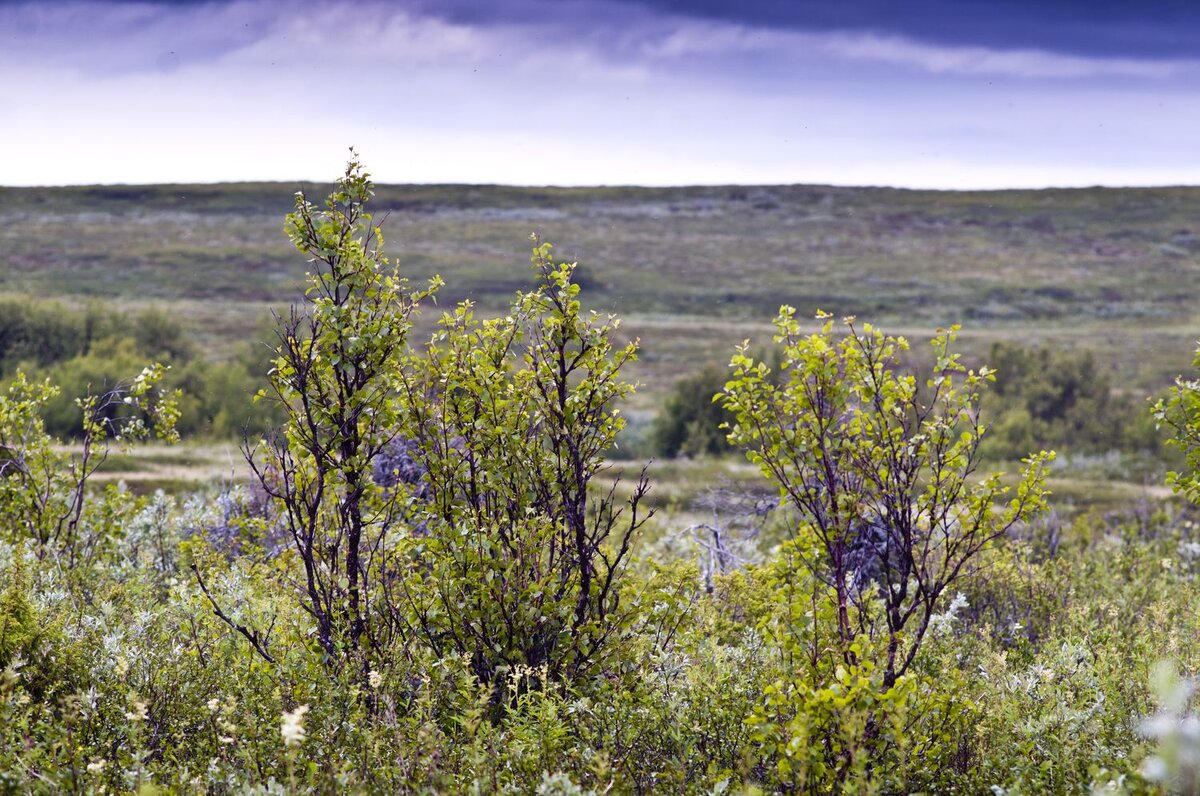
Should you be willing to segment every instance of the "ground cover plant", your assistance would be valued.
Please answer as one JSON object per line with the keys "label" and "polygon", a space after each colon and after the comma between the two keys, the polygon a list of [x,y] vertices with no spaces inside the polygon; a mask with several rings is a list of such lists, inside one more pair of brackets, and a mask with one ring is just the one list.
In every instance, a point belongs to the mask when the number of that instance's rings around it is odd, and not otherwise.
{"label": "ground cover plant", "polygon": [[[258,403],[271,422],[246,432],[247,481],[224,480],[199,491],[137,493],[100,477],[109,446],[157,432],[171,439],[184,412],[171,371],[188,365],[188,351],[126,347],[123,356],[165,359],[100,390],[82,390],[77,444],[61,444],[45,419],[56,388],[24,372],[94,355],[85,333],[61,351],[17,346],[0,421],[0,789],[6,792],[969,793],[1189,793],[1198,779],[1192,677],[1200,667],[1200,526],[1196,510],[1197,383],[1183,376],[1152,410],[1177,454],[1169,480],[1183,500],[1130,502],[1122,510],[1056,512],[1050,442],[1103,445],[1094,423],[1131,424],[1138,413],[1107,389],[1088,355],[1006,347],[991,351],[1009,376],[958,352],[955,326],[916,346],[867,322],[779,309],[772,337],[734,347],[717,385],[707,373],[687,387],[720,412],[692,411],[696,456],[650,468],[620,452],[640,344],[596,304],[594,276],[535,237],[529,267],[500,311],[486,311],[434,277],[406,276],[385,253],[374,185],[355,159],[322,205],[300,193],[285,226],[307,269],[305,303],[279,316]],[[713,436],[725,436],[733,454],[702,456]],[[35,308],[16,318],[33,328],[53,315]],[[756,212],[773,212],[768,197],[745,197]],[[990,416],[1006,431],[990,450]],[[547,192],[546,212],[573,193]],[[656,473],[675,490],[656,496]]]}

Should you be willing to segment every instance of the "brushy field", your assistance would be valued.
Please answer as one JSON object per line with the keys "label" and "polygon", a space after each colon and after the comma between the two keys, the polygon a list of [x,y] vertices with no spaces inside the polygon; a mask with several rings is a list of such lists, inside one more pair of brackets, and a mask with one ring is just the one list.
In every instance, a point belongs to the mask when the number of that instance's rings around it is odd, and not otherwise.
{"label": "brushy field", "polygon": [[[0,190],[0,287],[12,296],[57,299],[86,311],[21,299],[0,302],[1,338],[0,476],[0,793],[482,793],[1133,794],[1195,793],[1199,787],[1200,382],[1171,382],[1197,369],[1197,243],[1187,225],[1200,204],[1200,189],[937,193],[819,187],[551,189],[383,186],[368,205],[413,284],[441,275],[440,308],[471,297],[424,347],[435,316],[382,269],[363,210],[371,185],[352,161],[327,212],[300,202],[286,224],[294,242],[314,257],[308,271],[280,230],[291,192],[280,184]],[[248,464],[230,437],[238,399],[261,386],[278,400]],[[270,311],[304,299],[306,315],[285,320],[270,374],[244,343],[271,337]],[[95,389],[111,368],[135,368],[148,351],[175,364]],[[41,378],[54,373],[93,395],[75,406]],[[976,367],[990,356],[1015,372],[992,383]],[[668,447],[685,454],[644,464],[650,446]],[[686,421],[680,442],[653,415]],[[642,339],[640,360],[623,369],[631,337]],[[722,410],[735,454],[711,427]],[[1047,439],[1064,443],[1062,456],[1037,451]],[[932,331],[961,321],[965,334]]]}
{"label": "brushy field", "polygon": [[[528,238],[533,230],[556,245],[558,256],[579,261],[578,278],[590,306],[622,317],[621,335],[641,339],[640,359],[626,370],[640,386],[626,408],[635,432],[646,430],[676,380],[708,364],[725,365],[738,342],[770,343],[770,319],[784,302],[806,315],[818,309],[859,317],[919,341],[940,326],[962,323],[961,348],[978,364],[995,341],[1093,352],[1116,392],[1140,400],[1159,393],[1187,368],[1200,328],[1200,188],[1102,189],[955,193],[819,186],[647,188],[519,188],[492,186],[378,186],[372,208],[388,236],[388,250],[415,284],[439,273],[447,282],[440,309],[469,296],[485,314],[501,312],[515,291],[529,287]],[[0,292],[54,298],[78,305],[98,299],[127,310],[160,307],[185,323],[205,357],[221,360],[240,342],[271,339],[271,314],[299,300],[306,265],[284,236],[281,221],[297,188],[321,197],[327,185],[237,184],[0,189]],[[1062,463],[1060,494],[1076,496],[1078,505],[1110,504],[1149,485],[1124,470]],[[204,465],[211,452],[199,445],[192,468],[131,467],[128,481],[141,487],[202,482],[228,469],[229,451]],[[430,330],[438,312],[427,308],[417,322],[419,335]]]}

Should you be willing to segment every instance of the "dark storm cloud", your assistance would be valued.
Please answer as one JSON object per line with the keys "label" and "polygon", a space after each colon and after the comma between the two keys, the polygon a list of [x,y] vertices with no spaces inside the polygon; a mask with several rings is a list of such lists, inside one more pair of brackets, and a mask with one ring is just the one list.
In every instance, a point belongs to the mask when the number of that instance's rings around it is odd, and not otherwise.
{"label": "dark storm cloud", "polygon": [[1092,57],[1193,58],[1200,56],[1200,2],[1193,0],[893,0],[622,0],[613,4],[582,0],[509,0],[505,2],[480,2],[476,0],[413,0],[396,4],[463,23],[528,22],[540,19],[575,19],[583,32],[590,23],[623,21],[630,25],[644,24],[660,16],[711,20],[759,28],[823,33],[854,32],[901,36],[944,46],[1040,50]]}
{"label": "dark storm cloud", "polygon": [[851,31],[898,35],[940,45],[1039,50],[1096,57],[1193,58],[1200,56],[1200,4],[1192,0],[913,0],[850,0],[843,2],[819,0],[630,0],[631,5],[658,11],[762,27],[820,32]]}
{"label": "dark storm cloud", "polygon": [[273,5],[266,3],[225,0],[218,2],[98,2],[94,0],[54,3],[0,1],[0,60],[81,69],[93,74],[171,71],[224,56],[266,36],[274,23]]}
{"label": "dark storm cloud", "polygon": [[[899,36],[942,46],[1037,50],[1083,56],[1161,59],[1200,58],[1200,2],[1193,0],[823,0],[618,0],[609,3],[590,0],[508,0],[488,2],[477,0],[390,0],[382,5],[464,24],[534,24],[539,22],[571,26],[582,36],[600,26],[610,31],[625,27],[651,24],[665,16],[716,21],[771,30],[862,33]],[[209,14],[222,5],[283,6],[282,2],[238,3],[233,0],[151,0],[137,4],[143,8],[203,9]],[[0,7],[46,8],[46,4],[0,0]],[[128,5],[114,0],[100,0],[99,5]]]}
{"label": "dark storm cloud", "polygon": [[1083,56],[1170,59],[1200,57],[1200,2],[1189,0],[621,0],[611,3],[571,0],[513,0],[506,2],[480,2],[476,0],[413,0],[395,4],[462,23],[519,22],[575,19],[583,32],[591,22],[645,24],[661,16],[710,20],[758,28],[822,33],[843,32],[901,36],[944,46],[1039,50]]}
{"label": "dark storm cloud", "polygon": [[[85,70],[93,74],[168,71],[235,56],[269,42],[270,59],[291,58],[284,30],[307,23],[335,39],[348,27],[377,42],[387,38],[372,32],[422,21],[447,26],[482,40],[505,39],[518,47],[507,48],[508,61],[559,53],[620,69],[688,70],[693,79],[728,80],[756,71],[756,87],[790,75],[798,54],[841,63],[889,63],[911,70],[939,74],[1004,75],[1021,78],[1158,78],[1177,71],[1178,62],[1195,60],[1187,44],[1197,10],[1165,0],[1149,0],[1141,17],[1127,6],[1096,5],[1090,16],[1080,3],[1038,4],[1017,0],[969,3],[946,0],[858,0],[839,2],[746,0],[738,4],[701,0],[515,0],[487,3],[470,0],[379,0],[311,2],[300,0],[209,0],[202,2],[71,0],[54,4],[0,0],[0,34],[9,46],[0,50],[0,62],[17,60]],[[404,47],[436,57],[436,40],[419,37],[405,40]],[[808,79],[831,73],[809,57],[804,68]],[[367,40],[344,55],[375,48]],[[316,40],[312,59],[328,57]]]}
{"label": "dark storm cloud", "polygon": [[[671,0],[221,0],[178,3],[149,0],[0,0],[0,116],[9,155],[0,152],[0,183],[316,178],[329,171],[350,142],[360,146],[384,181],[559,183],[833,182],[942,187],[1200,182],[1193,142],[1200,137],[1200,60],[1188,45],[1195,27],[1191,5],[1044,5],[1004,0],[984,4],[938,0],[680,2]],[[314,153],[329,153],[332,165],[319,163]],[[12,154],[45,151],[50,159]]]}

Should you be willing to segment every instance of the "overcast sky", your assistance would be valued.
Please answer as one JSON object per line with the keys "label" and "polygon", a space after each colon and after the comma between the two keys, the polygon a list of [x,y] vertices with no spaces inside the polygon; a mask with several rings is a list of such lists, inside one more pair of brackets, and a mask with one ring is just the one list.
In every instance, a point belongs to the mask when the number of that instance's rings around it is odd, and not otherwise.
{"label": "overcast sky", "polygon": [[302,2],[298,0],[213,0],[209,2],[0,2],[0,185],[332,179],[354,144],[378,181],[561,184],[821,183],[945,188],[1200,184],[1200,3],[1189,0],[988,0],[554,0]]}

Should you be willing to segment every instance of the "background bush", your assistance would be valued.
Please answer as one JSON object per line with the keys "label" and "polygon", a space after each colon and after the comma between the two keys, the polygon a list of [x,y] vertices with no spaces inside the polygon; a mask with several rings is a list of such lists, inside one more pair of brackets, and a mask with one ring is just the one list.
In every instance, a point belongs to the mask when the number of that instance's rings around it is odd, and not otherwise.
{"label": "background bush", "polygon": [[191,338],[193,333],[176,318],[154,308],[130,315],[94,301],[81,309],[72,309],[59,303],[27,298],[0,300],[0,377],[10,378],[19,369],[35,379],[48,378],[62,389],[58,396],[47,402],[42,415],[49,433],[63,437],[79,437],[82,433],[82,415],[75,403],[77,397],[106,390],[148,361],[159,361],[169,366],[165,384],[181,391],[178,431],[185,436],[227,439],[240,438],[244,429],[256,435],[280,423],[281,416],[273,405],[249,400],[257,393],[270,366],[270,350],[264,343],[240,345],[230,358],[217,361],[203,358]]}

